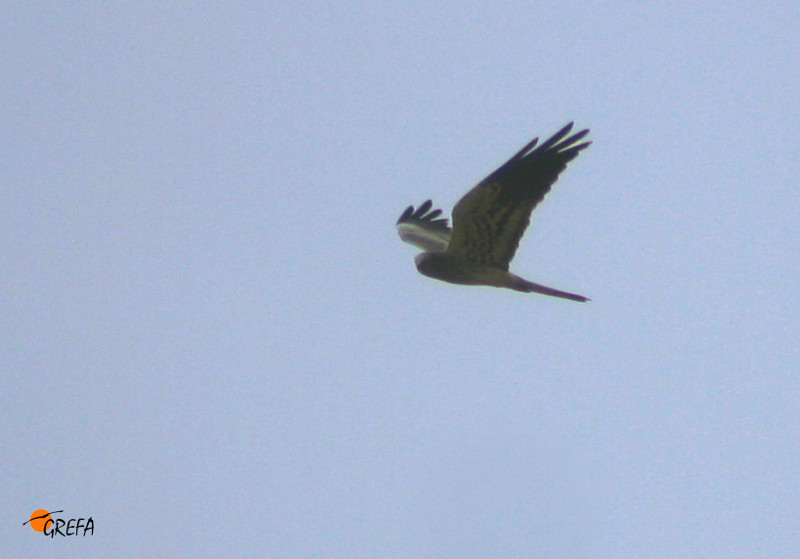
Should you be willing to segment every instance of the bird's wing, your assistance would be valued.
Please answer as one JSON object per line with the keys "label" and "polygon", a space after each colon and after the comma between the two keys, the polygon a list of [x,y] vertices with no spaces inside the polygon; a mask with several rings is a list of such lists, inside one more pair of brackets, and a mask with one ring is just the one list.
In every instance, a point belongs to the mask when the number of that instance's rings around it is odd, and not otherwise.
{"label": "bird's wing", "polygon": [[537,148],[538,137],[532,141],[465,195],[454,207],[452,238],[447,251],[480,265],[488,265],[507,269],[517,249],[520,240],[529,224],[532,211],[548,192],[568,163],[592,142],[579,143],[590,131],[585,129],[568,137],[574,123],[570,123]]}
{"label": "bird's wing", "polygon": [[431,200],[427,200],[415,210],[413,206],[409,206],[402,214],[396,224],[400,238],[404,241],[420,248],[427,252],[445,252],[450,241],[451,233],[447,218],[439,218],[443,211],[437,208],[431,211],[432,205]]}

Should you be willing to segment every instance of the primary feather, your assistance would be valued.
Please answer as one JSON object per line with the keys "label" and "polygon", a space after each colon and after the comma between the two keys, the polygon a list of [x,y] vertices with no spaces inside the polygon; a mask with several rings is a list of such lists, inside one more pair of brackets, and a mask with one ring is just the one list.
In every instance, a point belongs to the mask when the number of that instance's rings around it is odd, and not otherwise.
{"label": "primary feather", "polygon": [[432,206],[432,200],[427,200],[415,210],[413,206],[409,206],[400,217],[397,222],[398,233],[402,240],[423,249],[427,252],[443,252],[447,249],[451,235],[451,231],[447,218],[439,218],[443,211],[439,209],[429,211]]}

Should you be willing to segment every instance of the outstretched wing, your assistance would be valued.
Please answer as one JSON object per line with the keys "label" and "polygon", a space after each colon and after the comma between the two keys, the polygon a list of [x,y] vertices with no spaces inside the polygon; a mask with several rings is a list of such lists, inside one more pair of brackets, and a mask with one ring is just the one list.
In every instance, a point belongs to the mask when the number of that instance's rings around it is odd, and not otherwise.
{"label": "outstretched wing", "polygon": [[402,214],[396,224],[400,238],[406,242],[421,248],[426,252],[443,252],[447,250],[451,235],[451,231],[447,218],[439,218],[443,210],[437,209],[430,211],[432,207],[432,200],[427,200],[415,210],[413,206],[409,206]]}
{"label": "outstretched wing", "polygon": [[529,224],[532,211],[548,192],[568,163],[592,142],[579,143],[590,131],[585,129],[568,137],[574,123],[570,123],[537,148],[538,137],[532,141],[465,195],[454,207],[452,237],[447,251],[464,258],[478,265],[496,266],[506,270],[516,251],[520,240]]}

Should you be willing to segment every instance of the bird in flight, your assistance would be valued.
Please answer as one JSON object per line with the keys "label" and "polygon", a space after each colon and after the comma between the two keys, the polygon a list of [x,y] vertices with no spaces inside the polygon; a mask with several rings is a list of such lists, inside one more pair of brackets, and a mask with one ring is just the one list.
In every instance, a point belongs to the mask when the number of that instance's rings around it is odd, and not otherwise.
{"label": "bird in flight", "polygon": [[427,200],[417,208],[408,206],[396,223],[400,239],[424,250],[414,258],[418,272],[429,277],[456,284],[502,287],[524,292],[533,292],[583,302],[590,300],[583,296],[558,290],[528,281],[510,272],[509,265],[515,254],[520,240],[529,224],[532,211],[543,199],[568,163],[592,142],[580,142],[589,133],[588,129],[570,135],[574,123],[569,123],[549,139],[537,147],[538,137],[533,140],[471,190],[454,206],[452,214],[453,226],[451,230],[447,218],[440,217],[442,209],[432,209],[432,200]]}

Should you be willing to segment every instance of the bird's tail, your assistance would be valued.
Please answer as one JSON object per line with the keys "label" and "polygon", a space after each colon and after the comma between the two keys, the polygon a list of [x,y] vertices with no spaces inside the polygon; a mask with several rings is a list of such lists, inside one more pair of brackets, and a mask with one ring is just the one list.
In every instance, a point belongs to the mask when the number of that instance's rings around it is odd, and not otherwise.
{"label": "bird's tail", "polygon": [[590,300],[586,297],[580,295],[562,291],[528,281],[512,274],[508,274],[513,277],[513,282],[509,287],[515,290],[528,293],[533,292],[556,297],[563,298],[579,302],[586,302]]}

